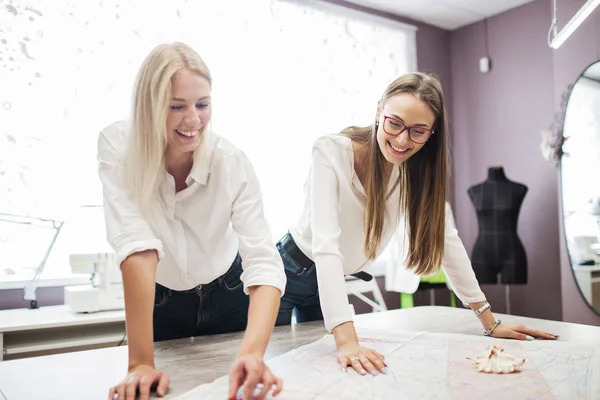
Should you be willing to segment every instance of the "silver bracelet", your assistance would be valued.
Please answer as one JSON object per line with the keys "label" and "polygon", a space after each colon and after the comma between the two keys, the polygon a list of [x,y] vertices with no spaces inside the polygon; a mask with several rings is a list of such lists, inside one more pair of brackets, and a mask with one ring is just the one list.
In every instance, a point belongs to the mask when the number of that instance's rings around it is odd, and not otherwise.
{"label": "silver bracelet", "polygon": [[491,336],[492,333],[496,327],[500,324],[501,324],[501,320],[496,320],[494,326],[492,328],[485,331],[483,333],[484,336]]}
{"label": "silver bracelet", "polygon": [[483,312],[488,309],[491,309],[491,305],[487,302],[484,303],[484,304],[475,310],[473,310],[476,316],[478,316]]}

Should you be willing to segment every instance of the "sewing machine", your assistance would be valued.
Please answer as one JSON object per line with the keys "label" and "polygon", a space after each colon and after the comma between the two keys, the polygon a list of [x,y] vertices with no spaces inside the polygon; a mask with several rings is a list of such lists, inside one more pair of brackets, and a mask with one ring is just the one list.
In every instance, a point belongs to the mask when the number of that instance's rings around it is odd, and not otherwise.
{"label": "sewing machine", "polygon": [[124,309],[124,298],[122,278],[121,272],[115,263],[113,253],[92,253],[88,254],[70,254],[70,263],[72,272],[78,274],[90,274],[91,283],[88,285],[66,286],[64,290],[64,298],[65,304],[73,311],[79,313],[88,313],[109,310],[115,310]]}

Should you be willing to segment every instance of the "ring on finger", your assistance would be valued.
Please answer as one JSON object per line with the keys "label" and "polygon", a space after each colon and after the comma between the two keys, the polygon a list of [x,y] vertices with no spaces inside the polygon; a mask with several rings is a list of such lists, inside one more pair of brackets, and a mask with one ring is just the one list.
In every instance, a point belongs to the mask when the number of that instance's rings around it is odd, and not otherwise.
{"label": "ring on finger", "polygon": [[358,360],[359,358],[356,356],[354,356],[350,358],[350,361],[353,362]]}

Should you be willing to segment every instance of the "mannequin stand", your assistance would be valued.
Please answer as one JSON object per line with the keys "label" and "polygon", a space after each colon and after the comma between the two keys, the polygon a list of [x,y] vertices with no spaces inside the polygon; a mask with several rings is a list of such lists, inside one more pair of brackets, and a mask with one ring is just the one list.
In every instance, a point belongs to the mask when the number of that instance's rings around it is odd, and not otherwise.
{"label": "mannequin stand", "polygon": [[[504,284],[505,302],[505,314],[511,314],[510,294],[510,285],[506,284],[505,286]],[[498,282],[501,282],[501,274],[497,275]],[[499,284],[502,285],[501,283]]]}

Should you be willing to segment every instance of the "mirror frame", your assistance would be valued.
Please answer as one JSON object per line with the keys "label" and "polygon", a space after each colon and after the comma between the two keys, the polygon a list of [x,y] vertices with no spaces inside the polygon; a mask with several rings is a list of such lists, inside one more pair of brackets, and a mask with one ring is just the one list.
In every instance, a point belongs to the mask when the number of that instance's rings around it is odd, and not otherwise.
{"label": "mirror frame", "polygon": [[569,250],[565,225],[564,220],[564,207],[562,193],[563,182],[562,159],[565,154],[562,149],[563,144],[568,138],[563,135],[567,109],[570,98],[574,87],[577,83],[582,78],[584,73],[592,66],[600,62],[600,60],[596,60],[585,67],[575,81],[567,87],[567,89],[561,96],[561,111],[556,114],[551,130],[554,134],[555,140],[553,144],[554,153],[554,157],[557,162],[559,172],[558,176],[559,190],[559,209],[562,220],[562,225],[563,241],[569,265],[569,269],[582,300],[593,313],[600,317],[600,310],[596,310],[586,299],[578,282],[573,269],[571,257]]}

